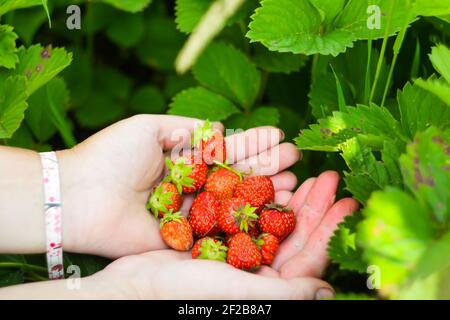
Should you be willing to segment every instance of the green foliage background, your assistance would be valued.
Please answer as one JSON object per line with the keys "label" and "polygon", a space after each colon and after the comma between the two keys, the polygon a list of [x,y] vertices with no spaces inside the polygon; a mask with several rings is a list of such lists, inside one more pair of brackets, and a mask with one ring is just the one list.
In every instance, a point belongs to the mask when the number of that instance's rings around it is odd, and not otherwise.
{"label": "green foliage background", "polygon": [[[301,181],[328,169],[338,170],[344,178],[338,197],[352,195],[362,204],[362,210],[342,223],[330,242],[329,253],[333,262],[325,278],[339,290],[338,299],[385,298],[450,298],[450,101],[450,0],[203,0],[136,0],[130,1],[108,0],[88,1],[74,0],[0,0],[0,138],[3,144],[40,150],[68,148],[115,121],[140,113],[169,113],[223,121],[228,128],[248,128],[261,125],[279,125],[304,153],[303,160],[292,169]],[[45,279],[45,262],[42,256],[0,255],[0,286]],[[67,253],[67,262],[82,266],[82,275],[94,274],[108,263],[107,259]],[[198,36],[210,7],[236,3],[237,10],[229,12],[220,6],[209,31],[211,38]],[[67,30],[67,6],[77,3],[81,9],[81,30]],[[381,274],[380,290],[369,290],[366,285],[368,264],[379,267]],[[373,4],[380,8],[380,28],[369,29],[367,23],[374,11],[367,11]],[[189,54],[181,48],[193,42],[194,54]]]}

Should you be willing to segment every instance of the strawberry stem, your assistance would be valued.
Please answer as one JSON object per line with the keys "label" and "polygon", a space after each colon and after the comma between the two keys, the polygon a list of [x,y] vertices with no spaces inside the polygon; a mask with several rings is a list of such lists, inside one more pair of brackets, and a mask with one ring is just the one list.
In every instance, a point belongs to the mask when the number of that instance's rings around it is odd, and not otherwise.
{"label": "strawberry stem", "polygon": [[228,171],[235,173],[239,178],[241,182],[243,179],[243,174],[240,172],[232,168],[226,164],[224,163],[222,163],[216,160],[214,160],[213,163],[218,166],[225,169],[230,170]]}

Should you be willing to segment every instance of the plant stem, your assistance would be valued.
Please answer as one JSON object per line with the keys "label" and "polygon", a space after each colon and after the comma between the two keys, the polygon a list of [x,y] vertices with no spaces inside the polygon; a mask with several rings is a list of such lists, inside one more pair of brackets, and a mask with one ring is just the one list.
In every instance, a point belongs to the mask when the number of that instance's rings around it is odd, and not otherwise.
{"label": "plant stem", "polygon": [[368,51],[367,56],[366,73],[365,79],[364,96],[364,102],[365,104],[369,104],[371,85],[371,68],[372,48],[372,39],[368,39]]}
{"label": "plant stem", "polygon": [[47,270],[46,268],[41,266],[24,263],[16,262],[0,262],[0,268],[20,268],[38,271],[41,272],[47,272]]}
{"label": "plant stem", "polygon": [[384,37],[380,54],[378,61],[375,77],[371,92],[369,101],[372,102],[374,97],[378,81],[380,76],[385,54],[388,40],[390,32],[392,21],[392,17],[395,6],[396,0],[392,0],[391,2],[391,6],[389,12],[387,26],[386,28]]}
{"label": "plant stem", "polygon": [[390,86],[390,84],[392,80],[393,74],[399,53],[404,41],[405,36],[408,28],[410,17],[411,12],[408,12],[405,16],[405,21],[402,29],[398,35],[394,44],[393,51],[393,59],[390,68],[388,77],[383,95],[383,100],[382,98],[381,106],[384,106]]}

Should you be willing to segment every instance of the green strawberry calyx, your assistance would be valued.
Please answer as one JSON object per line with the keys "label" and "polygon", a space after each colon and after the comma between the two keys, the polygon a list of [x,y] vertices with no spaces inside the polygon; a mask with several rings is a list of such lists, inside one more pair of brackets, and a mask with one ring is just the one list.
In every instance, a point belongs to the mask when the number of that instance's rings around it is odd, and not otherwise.
{"label": "green strawberry calyx", "polygon": [[207,238],[209,239],[202,240],[201,245],[199,249],[200,254],[198,258],[201,259],[213,260],[225,262],[226,261],[227,253],[228,248],[224,245],[223,245],[222,241],[213,241],[215,240],[211,238]]}
{"label": "green strawberry calyx", "polygon": [[195,147],[199,145],[201,141],[205,142],[211,139],[214,135],[214,130],[211,124],[207,118],[204,123],[202,127],[202,125],[198,125],[194,131],[194,133],[192,139],[192,146]]}
{"label": "green strawberry calyx", "polygon": [[239,225],[240,232],[241,231],[248,233],[248,231],[249,225],[253,225],[254,222],[258,219],[258,215],[255,213],[256,209],[255,207],[251,207],[249,203],[245,203],[247,204],[244,206],[240,206],[233,214],[234,217]]}
{"label": "green strawberry calyx", "polygon": [[273,203],[265,205],[265,208],[271,210],[276,210],[280,212],[288,212],[293,211],[290,208],[283,206],[279,204]]}
{"label": "green strawberry calyx", "polygon": [[161,185],[160,185],[155,188],[147,203],[146,208],[150,210],[154,214],[155,218],[158,218],[159,212],[164,212],[164,213],[168,212],[166,207],[174,202],[172,200],[173,192],[164,192],[163,186]]}
{"label": "green strawberry calyx", "polygon": [[173,210],[171,210],[164,214],[164,215],[160,222],[160,226],[161,228],[167,223],[174,221],[180,223],[182,223],[182,219],[183,217],[181,214],[181,212],[177,212],[173,213]]}
{"label": "green strawberry calyx", "polygon": [[240,181],[244,180],[243,179],[243,173],[240,172],[232,168],[225,163],[222,163],[218,161],[214,160],[213,163],[218,167],[223,168],[230,171],[231,172],[235,174],[239,177]]}
{"label": "green strawberry calyx", "polygon": [[193,187],[194,179],[190,177],[193,169],[192,165],[185,164],[185,158],[180,158],[173,162],[168,158],[166,160],[166,166],[169,170],[169,175],[162,181],[167,182],[171,182],[175,185],[177,189],[180,194],[182,193],[182,186],[186,187],[191,188]]}

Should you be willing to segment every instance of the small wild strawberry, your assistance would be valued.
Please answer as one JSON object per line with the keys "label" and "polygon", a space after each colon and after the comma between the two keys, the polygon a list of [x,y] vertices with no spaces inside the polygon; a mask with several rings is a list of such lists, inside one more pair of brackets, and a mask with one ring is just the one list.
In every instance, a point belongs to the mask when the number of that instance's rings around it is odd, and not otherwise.
{"label": "small wild strawberry", "polygon": [[186,218],[182,216],[179,212],[175,213],[169,212],[164,215],[164,216],[160,224],[160,234],[164,242],[170,247],[176,250],[181,251],[187,251],[192,247],[193,243],[193,236],[192,229],[188,222]]}
{"label": "small wild strawberry", "polygon": [[222,133],[218,130],[213,129],[211,124],[207,119],[202,127],[197,127],[194,133],[192,145],[201,151],[203,160],[206,164],[211,165],[216,161],[221,163],[225,162],[226,158],[226,144]]}
{"label": "small wild strawberry", "polygon": [[241,232],[249,232],[249,228],[250,229],[256,226],[256,220],[259,218],[255,212],[255,208],[251,207],[249,203],[247,203],[241,199],[234,198],[232,199],[228,199],[223,201],[221,207],[221,211],[218,219],[218,223],[221,230],[230,235],[235,234]]}
{"label": "small wild strawberry", "polygon": [[207,237],[197,240],[192,249],[192,259],[200,259],[215,260],[225,262],[226,260],[227,253],[228,248],[219,240],[211,237]]}
{"label": "small wild strawberry", "polygon": [[192,228],[194,233],[196,237],[212,236],[217,235],[220,231],[218,224],[218,219],[220,211],[220,204],[218,200],[210,193],[205,191],[199,194],[194,200],[189,213],[188,218],[190,224]]}
{"label": "small wild strawberry", "polygon": [[279,244],[279,239],[273,235],[268,233],[265,233],[261,235],[260,236],[255,242],[257,244],[261,251],[262,257],[262,264],[265,265],[271,265],[275,256],[276,251],[278,250]]}
{"label": "small wild strawberry", "polygon": [[163,180],[166,182],[172,182],[176,186],[179,193],[192,193],[197,191],[203,186],[206,181],[206,179],[208,168],[201,158],[195,155],[188,157],[182,157],[178,159],[174,162],[170,161],[170,159],[166,159],[166,165],[169,170],[169,175]]}
{"label": "small wild strawberry", "polygon": [[259,213],[263,209],[264,205],[268,204],[274,201],[274,197],[275,193],[273,185],[271,179],[265,176],[254,176],[256,177],[251,177],[244,180],[237,185],[234,193],[234,197],[242,199],[251,204],[251,206],[256,208],[256,212]]}
{"label": "small wild strawberry", "polygon": [[207,178],[205,186],[205,190],[212,193],[216,198],[222,201],[228,199],[232,198],[235,189],[237,185],[242,179],[242,175],[234,170],[225,166],[211,173]]}
{"label": "small wild strawberry", "polygon": [[239,269],[246,270],[253,270],[257,269],[261,266],[262,256],[257,245],[253,241],[249,235],[245,233],[238,233],[231,238],[229,245],[228,253],[227,258],[227,263]]}
{"label": "small wild strawberry", "polygon": [[182,204],[182,198],[181,194],[177,190],[176,186],[171,183],[167,182],[163,182],[153,189],[152,195],[151,195],[147,204],[147,209],[150,209],[156,218],[161,218],[165,213],[170,211],[177,212],[180,208]]}
{"label": "small wild strawberry", "polygon": [[273,204],[267,205],[265,209],[260,213],[259,220],[259,226],[262,231],[266,233],[270,233],[277,237],[281,241],[285,239],[295,228],[296,222],[296,218],[294,213],[291,209],[283,207],[284,206]]}

